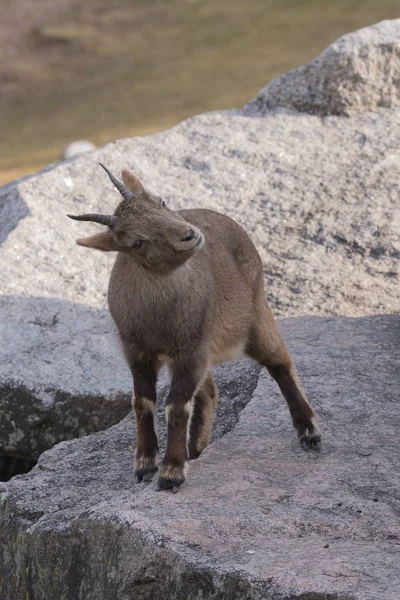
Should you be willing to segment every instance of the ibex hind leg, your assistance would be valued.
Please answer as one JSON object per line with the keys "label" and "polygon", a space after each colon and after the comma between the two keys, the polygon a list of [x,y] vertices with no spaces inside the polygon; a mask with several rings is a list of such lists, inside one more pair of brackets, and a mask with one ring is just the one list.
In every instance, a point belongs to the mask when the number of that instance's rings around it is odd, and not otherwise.
{"label": "ibex hind leg", "polygon": [[189,435],[188,448],[189,460],[196,459],[208,444],[211,434],[215,416],[215,411],[218,400],[218,390],[214,381],[213,377],[209,374],[197,392],[192,402],[192,407],[189,428]]}
{"label": "ibex hind leg", "polygon": [[321,437],[315,415],[309,403],[299,380],[292,360],[281,335],[278,330],[269,307],[264,304],[258,311],[257,319],[252,328],[247,349],[248,355],[266,367],[277,383],[287,403],[300,442],[304,449],[319,449]]}

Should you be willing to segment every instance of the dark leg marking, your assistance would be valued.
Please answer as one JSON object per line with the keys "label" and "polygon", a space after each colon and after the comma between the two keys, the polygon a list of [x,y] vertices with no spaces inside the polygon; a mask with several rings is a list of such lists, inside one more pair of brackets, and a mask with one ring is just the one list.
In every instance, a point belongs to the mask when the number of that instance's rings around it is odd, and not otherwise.
{"label": "dark leg marking", "polygon": [[134,398],[133,405],[135,413],[137,426],[137,444],[135,460],[135,476],[138,481],[150,481],[158,468],[158,442],[155,429],[156,409],[156,383],[157,373],[153,365],[149,364],[135,364],[131,367],[134,379]]}
{"label": "dark leg marking", "polygon": [[135,475],[138,481],[150,481],[158,468],[158,442],[155,430],[155,423],[154,425],[156,403],[145,397],[135,396],[134,403],[134,407],[137,425],[137,445],[135,461]]}

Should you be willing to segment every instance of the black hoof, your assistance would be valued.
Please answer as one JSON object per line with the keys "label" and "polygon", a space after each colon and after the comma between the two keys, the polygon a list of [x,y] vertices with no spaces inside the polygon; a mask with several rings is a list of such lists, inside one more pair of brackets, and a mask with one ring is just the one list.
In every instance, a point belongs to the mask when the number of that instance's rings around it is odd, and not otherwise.
{"label": "black hoof", "polygon": [[157,471],[157,469],[150,471],[143,471],[141,470],[135,471],[135,478],[138,483],[142,482],[142,481],[146,482],[150,482],[153,478],[155,474]]}
{"label": "black hoof", "polygon": [[135,459],[135,478],[138,483],[143,481],[148,482],[152,480],[154,475],[158,471],[157,458],[149,457],[143,457]]}
{"label": "black hoof", "polygon": [[201,451],[198,451],[197,448],[189,447],[189,460],[194,460],[198,458],[201,454]]}
{"label": "black hoof", "polygon": [[321,435],[318,429],[316,421],[311,421],[306,424],[302,423],[296,426],[299,441],[304,450],[319,450],[321,443]]}
{"label": "black hoof", "polygon": [[298,438],[302,447],[307,451],[311,449],[312,450],[320,450],[321,446],[321,435],[319,434],[304,434]]}
{"label": "black hoof", "polygon": [[184,468],[180,467],[169,467],[163,466],[160,474],[158,478],[157,487],[157,491],[167,490],[171,489],[173,493],[177,493],[180,489],[185,480]]}
{"label": "black hoof", "polygon": [[158,480],[157,487],[157,491],[163,491],[171,489],[173,493],[177,493],[180,489],[183,482],[183,481],[178,482],[178,481],[168,479],[164,477],[159,477]]}

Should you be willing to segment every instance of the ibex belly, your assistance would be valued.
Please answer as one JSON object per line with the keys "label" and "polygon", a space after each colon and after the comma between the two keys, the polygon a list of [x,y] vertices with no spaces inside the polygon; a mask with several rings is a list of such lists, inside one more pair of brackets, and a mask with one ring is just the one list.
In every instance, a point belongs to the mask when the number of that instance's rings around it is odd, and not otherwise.
{"label": "ibex belly", "polygon": [[[249,336],[252,318],[252,311],[248,304],[241,313],[241,319],[233,318],[232,313],[237,311],[228,310],[222,313],[224,316],[219,318],[215,324],[212,338],[211,353],[211,360],[213,365],[217,365],[229,361],[238,359],[245,351]],[[239,307],[234,306],[235,310]]]}
{"label": "ibex belly", "polygon": [[215,344],[212,350],[212,364],[213,366],[221,364],[225,362],[232,361],[240,358],[244,354],[246,342],[242,342],[235,345],[228,347],[223,348],[219,348]]}

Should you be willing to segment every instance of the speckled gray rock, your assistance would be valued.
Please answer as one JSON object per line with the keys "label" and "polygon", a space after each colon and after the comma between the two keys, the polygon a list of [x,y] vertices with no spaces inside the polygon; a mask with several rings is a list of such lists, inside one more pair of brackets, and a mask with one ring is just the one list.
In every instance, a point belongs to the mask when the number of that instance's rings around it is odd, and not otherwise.
{"label": "speckled gray rock", "polygon": [[340,115],[349,116],[369,111],[373,111],[380,107],[393,108],[400,108],[400,19],[378,23],[342,37],[330,46],[319,56],[303,66],[277,78],[259,92],[258,97],[247,105],[246,111],[264,112],[279,107],[285,107],[308,113],[320,115]]}
{"label": "speckled gray rock", "polygon": [[106,310],[73,303],[54,298],[39,298],[16,296],[0,296],[0,453],[35,459],[45,450],[62,440],[89,434],[119,422],[129,411],[131,406],[132,380],[118,345],[111,318]]}
{"label": "speckled gray rock", "polygon": [[[58,418],[41,439],[50,444],[59,439],[52,431],[65,432],[66,437],[87,433],[93,426],[95,401],[98,427],[114,423],[127,408],[130,377],[111,332],[106,303],[107,282],[114,257],[75,246],[74,240],[96,230],[101,226],[69,221],[65,213],[112,212],[120,198],[97,163],[101,161],[117,173],[126,166],[135,172],[151,190],[162,195],[172,208],[207,207],[226,213],[242,224],[251,236],[263,260],[267,294],[276,316],[291,316],[307,314],[356,316],[399,311],[400,149],[400,110],[381,108],[371,113],[351,117],[321,117],[277,111],[262,115],[239,111],[209,113],[189,120],[168,131],[144,138],[124,139],[0,188],[0,346],[3,360],[0,364],[0,412],[3,416],[1,438],[27,426],[26,411],[19,408],[22,396],[28,404],[33,433],[31,447],[39,448],[36,432],[49,419]],[[5,445],[21,453],[24,442],[16,440]],[[70,401],[73,417],[62,420],[62,412],[67,415]],[[363,31],[354,38],[373,39]],[[397,21],[384,27],[397,28]]]}
{"label": "speckled gray rock", "polygon": [[274,383],[262,373],[257,388],[234,429],[216,441],[191,466],[189,479],[178,495],[156,492],[153,484],[133,483],[134,423],[130,417],[105,432],[60,444],[42,455],[32,472],[0,485],[0,597],[9,600],[63,598],[93,600],[121,599],[194,600],[273,600],[309,598],[336,600],[397,600],[400,587],[400,474],[398,457],[400,451],[399,354],[400,316],[378,316],[361,319],[334,319],[316,318],[288,319],[280,323],[322,427],[324,438],[321,453],[304,453],[297,443],[284,402]]}
{"label": "speckled gray rock", "polygon": [[102,226],[69,221],[66,212],[113,211],[120,198],[97,163],[102,161],[117,173],[123,167],[132,168],[150,189],[162,195],[171,207],[209,207],[228,214],[244,226],[254,241],[264,263],[267,293],[277,316],[308,314],[359,316],[367,313],[399,311],[398,289],[400,166],[400,111],[381,109],[375,113],[346,119],[332,116],[323,120],[314,116],[271,113],[263,117],[251,117],[232,112],[206,114],[186,121],[166,132],[143,138],[121,140],[86,155],[0,189],[10,202],[24,202],[27,214],[8,235],[0,250],[0,288],[3,294],[51,297],[105,309],[108,276],[115,257],[75,246],[74,240],[96,230]]}

